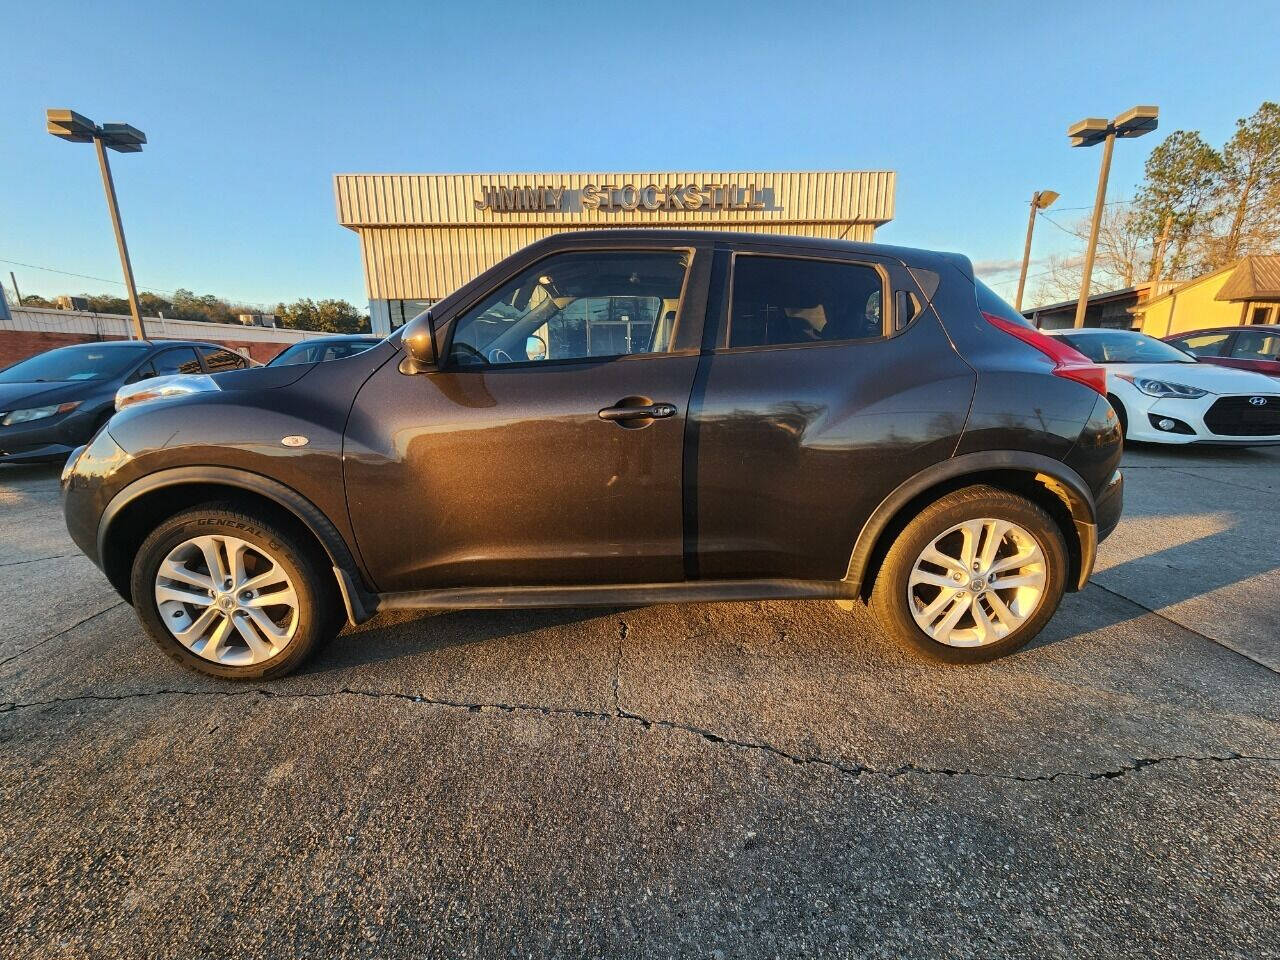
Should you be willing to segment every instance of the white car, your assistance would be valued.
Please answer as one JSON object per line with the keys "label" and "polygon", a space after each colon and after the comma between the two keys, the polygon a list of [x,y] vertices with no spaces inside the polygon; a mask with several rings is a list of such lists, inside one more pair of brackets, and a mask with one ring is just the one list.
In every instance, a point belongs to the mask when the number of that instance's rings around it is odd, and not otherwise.
{"label": "white car", "polygon": [[1199,362],[1194,356],[1162,341],[1133,331],[1087,328],[1052,333],[1106,370],[1108,394],[1128,440],[1174,444],[1259,445],[1280,443],[1280,379],[1262,374]]}

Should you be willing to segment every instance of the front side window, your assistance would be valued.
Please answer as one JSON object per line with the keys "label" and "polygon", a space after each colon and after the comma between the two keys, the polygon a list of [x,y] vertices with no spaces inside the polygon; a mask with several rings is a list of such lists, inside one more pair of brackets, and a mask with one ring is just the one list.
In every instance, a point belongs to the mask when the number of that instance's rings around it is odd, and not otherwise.
{"label": "front side window", "polygon": [[880,273],[871,266],[825,261],[738,254],[734,262],[730,326],[728,347],[735,348],[839,341],[883,336],[883,286]]}
{"label": "front side window", "polygon": [[1192,336],[1176,341],[1176,344],[1198,356],[1220,356],[1224,345],[1230,335],[1226,333],[1211,333]]}
{"label": "front side window", "polygon": [[1275,360],[1280,359],[1280,337],[1273,333],[1261,331],[1246,330],[1238,333],[1230,353],[1233,358],[1253,360]]}
{"label": "front side window", "polygon": [[557,254],[537,263],[456,320],[449,353],[451,363],[462,366],[502,365],[535,361],[585,359],[669,352],[690,254],[686,251],[595,251]]}

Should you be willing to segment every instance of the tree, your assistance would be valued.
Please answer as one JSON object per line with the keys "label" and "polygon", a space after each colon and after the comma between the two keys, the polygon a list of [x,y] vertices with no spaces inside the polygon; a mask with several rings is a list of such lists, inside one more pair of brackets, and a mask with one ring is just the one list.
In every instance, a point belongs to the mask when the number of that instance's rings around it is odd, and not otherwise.
{"label": "tree", "polygon": [[1180,277],[1200,272],[1203,264],[1196,262],[1196,243],[1213,218],[1215,196],[1219,195],[1223,166],[1223,156],[1206,143],[1196,131],[1174,131],[1152,151],[1145,164],[1145,181],[1139,190],[1136,202],[1137,224],[1151,239],[1160,236],[1167,223],[1169,228],[1168,240],[1163,249],[1163,263],[1155,263],[1155,244],[1150,264],[1150,276]]}
{"label": "tree", "polygon": [[[1152,244],[1141,213],[1131,205],[1122,202],[1105,207],[1100,221],[1092,284],[1097,291],[1132,287],[1143,278],[1151,257]],[[1083,269],[1083,255],[1049,257],[1038,279],[1032,301],[1040,305],[1074,298],[1079,294]],[[1091,218],[1086,217],[1072,225],[1068,230],[1086,244],[1090,233]]]}
{"label": "tree", "polygon": [[1230,264],[1246,254],[1272,251],[1280,240],[1280,104],[1266,100],[1252,116],[1237,120],[1235,133],[1223,150],[1217,212],[1221,229],[1207,241],[1207,266],[1211,269]]}
{"label": "tree", "polygon": [[278,304],[275,311],[281,326],[288,328],[329,333],[360,333],[370,331],[369,318],[345,300],[329,299],[316,302],[309,298],[304,298],[287,305],[283,303]]}

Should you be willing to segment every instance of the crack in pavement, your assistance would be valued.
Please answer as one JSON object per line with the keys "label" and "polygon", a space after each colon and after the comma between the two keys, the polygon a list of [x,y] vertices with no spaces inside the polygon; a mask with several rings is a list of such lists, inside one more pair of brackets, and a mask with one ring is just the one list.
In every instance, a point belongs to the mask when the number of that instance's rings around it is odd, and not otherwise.
{"label": "crack in pavement", "polygon": [[1219,478],[1209,477],[1186,470],[1174,469],[1173,471],[1198,480],[1204,480],[1214,483],[1218,483],[1265,494],[1274,495],[1275,491],[1274,489],[1263,488],[1230,480],[1226,480]]}
{"label": "crack in pavement", "polygon": [[624,619],[619,619],[617,650],[612,686],[615,713],[621,716],[620,695],[620,678],[622,666],[624,644],[630,628]]}
{"label": "crack in pavement", "polygon": [[816,766],[855,779],[865,776],[892,779],[916,775],[1000,780],[1022,783],[1049,783],[1061,780],[1093,781],[1115,779],[1140,770],[1165,763],[1216,763],[1241,762],[1280,763],[1280,756],[1254,755],[1231,751],[1220,754],[1176,754],[1134,758],[1115,768],[1083,772],[1063,770],[1039,774],[1013,774],[970,769],[921,766],[910,762],[894,768],[879,768],[860,763],[850,764],[815,755],[795,754],[766,742],[738,740],[692,724],[646,717],[618,707],[612,713],[589,709],[520,703],[457,701],[399,692],[342,688],[328,692],[281,692],[260,688],[241,690],[199,690],[163,689],[115,695],[83,695],[22,703],[0,703],[0,714],[26,709],[79,702],[116,702],[164,696],[229,697],[257,696],[266,699],[319,699],[342,696],[400,700],[475,713],[490,711],[572,717],[600,721],[625,721],[639,724],[645,731],[654,728],[693,735],[713,744],[739,750],[760,752],[797,766]]}
{"label": "crack in pavement", "polygon": [[30,646],[0,661],[0,667],[4,666],[48,642],[58,638],[104,614],[125,604],[125,600],[121,599],[106,607],[63,629],[41,639]]}
{"label": "crack in pavement", "polygon": [[0,562],[0,568],[8,567],[18,565],[34,563],[57,559],[76,557],[82,555],[77,553],[66,554],[10,561]]}

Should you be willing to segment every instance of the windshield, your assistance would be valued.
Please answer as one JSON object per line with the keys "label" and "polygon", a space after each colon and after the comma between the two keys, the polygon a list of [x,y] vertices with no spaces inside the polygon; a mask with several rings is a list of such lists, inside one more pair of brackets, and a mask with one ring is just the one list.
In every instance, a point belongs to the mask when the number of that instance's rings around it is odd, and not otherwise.
{"label": "windshield", "polygon": [[1196,363],[1195,358],[1169,344],[1145,335],[1128,331],[1113,331],[1115,332],[1059,335],[1064,340],[1095,363],[1105,364],[1116,363]]}
{"label": "windshield", "polygon": [[360,353],[376,345],[379,341],[375,339],[354,341],[303,341],[288,348],[269,362],[267,366],[277,366],[312,363],[343,358]]}
{"label": "windshield", "polygon": [[120,376],[150,350],[150,346],[144,344],[105,347],[99,344],[62,347],[29,358],[0,371],[0,383],[33,382],[87,381],[108,380]]}

